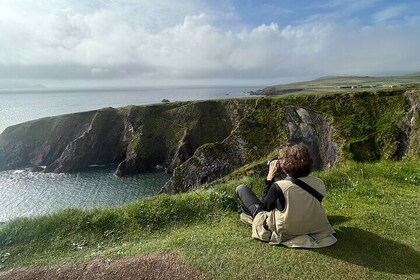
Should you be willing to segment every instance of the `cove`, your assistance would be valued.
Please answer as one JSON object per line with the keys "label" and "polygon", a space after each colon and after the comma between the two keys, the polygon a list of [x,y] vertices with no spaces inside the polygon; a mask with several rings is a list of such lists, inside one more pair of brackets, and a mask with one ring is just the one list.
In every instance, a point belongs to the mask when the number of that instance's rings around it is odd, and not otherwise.
{"label": "cove", "polygon": [[60,173],[47,173],[31,172],[28,170],[10,170],[0,172],[0,223],[5,222],[18,217],[32,217],[54,213],[67,208],[80,209],[101,208],[119,205],[157,194],[164,184],[169,180],[170,176],[163,172],[157,172],[145,173],[130,177],[120,178],[114,176],[115,166],[109,166],[105,167],[91,167],[81,172],[68,174]]}

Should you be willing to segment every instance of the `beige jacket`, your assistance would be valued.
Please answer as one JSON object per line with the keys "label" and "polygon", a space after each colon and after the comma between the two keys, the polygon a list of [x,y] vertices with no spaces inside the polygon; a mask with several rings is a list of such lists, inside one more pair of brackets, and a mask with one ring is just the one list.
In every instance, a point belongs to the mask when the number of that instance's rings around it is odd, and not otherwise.
{"label": "beige jacket", "polygon": [[[314,197],[300,187],[287,180],[276,181],[284,193],[286,204],[282,212],[276,209],[269,212],[265,211],[258,213],[253,221],[252,230],[252,237],[260,240],[269,242],[274,245],[282,244],[288,247],[313,248],[327,247],[333,244],[338,240],[333,235],[334,231],[329,222],[321,203]],[[325,185],[320,179],[312,176],[298,178],[325,196],[326,192]]]}

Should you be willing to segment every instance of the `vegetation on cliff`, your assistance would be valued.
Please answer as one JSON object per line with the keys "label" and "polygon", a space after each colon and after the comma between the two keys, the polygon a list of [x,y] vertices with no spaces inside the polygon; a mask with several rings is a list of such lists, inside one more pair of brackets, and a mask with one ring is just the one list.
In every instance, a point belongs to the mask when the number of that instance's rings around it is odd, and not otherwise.
{"label": "vegetation on cliff", "polygon": [[201,184],[224,176],[236,169],[245,165],[253,166],[249,171],[261,170],[263,166],[255,166],[256,159],[263,165],[265,160],[273,156],[276,150],[286,141],[302,141],[309,146],[311,155],[318,164],[317,168],[330,167],[347,160],[354,160],[362,162],[369,162],[385,159],[399,160],[406,156],[415,158],[420,148],[418,144],[419,130],[417,125],[420,99],[418,91],[395,90],[387,92],[361,92],[348,94],[294,95],[259,99],[255,101],[255,105],[244,112],[243,117],[229,136],[220,143],[209,144],[199,149],[195,155],[176,169],[173,177],[164,188],[170,193],[177,192],[195,188]]}
{"label": "vegetation on cliff", "polygon": [[317,164],[316,169],[333,166],[346,160],[356,160],[362,162],[384,159],[400,159],[404,157],[418,158],[419,142],[419,91],[398,89],[390,91],[339,93],[341,94],[291,95],[281,97],[175,103],[144,106],[133,106],[117,109],[109,108],[97,111],[47,118],[10,127],[0,135],[0,170],[46,165],[45,172],[74,172],[93,164],[119,163],[116,174],[120,176],[133,175],[159,166],[174,174],[172,178],[162,190],[169,193],[187,191],[225,176],[240,167],[248,165],[255,166],[255,160],[261,162],[271,157],[282,143],[289,141],[302,141],[308,145],[312,156]]}

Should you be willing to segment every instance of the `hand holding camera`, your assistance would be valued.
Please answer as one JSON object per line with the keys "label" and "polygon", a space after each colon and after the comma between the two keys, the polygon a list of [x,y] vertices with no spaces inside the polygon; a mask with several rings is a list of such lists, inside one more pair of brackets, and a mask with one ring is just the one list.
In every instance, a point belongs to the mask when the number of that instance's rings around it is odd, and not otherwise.
{"label": "hand holding camera", "polygon": [[283,172],[282,171],[280,164],[280,161],[276,158],[273,159],[267,162],[267,166],[268,172],[267,177],[267,181],[271,181],[273,180],[275,176],[276,176]]}

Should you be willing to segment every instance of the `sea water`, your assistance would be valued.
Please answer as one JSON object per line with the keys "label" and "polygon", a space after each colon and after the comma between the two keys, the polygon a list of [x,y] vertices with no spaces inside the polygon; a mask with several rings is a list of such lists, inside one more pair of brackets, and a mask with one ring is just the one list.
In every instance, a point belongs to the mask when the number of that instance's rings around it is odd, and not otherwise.
{"label": "sea water", "polygon": [[[171,176],[162,172],[156,172],[125,178],[119,178],[113,175],[117,166],[106,166],[104,167],[92,167],[82,172],[71,174],[62,174],[31,172],[27,170],[12,170],[0,172],[0,223],[5,222],[17,217],[30,217],[48,214],[69,208],[80,208],[84,209],[119,205],[156,194]],[[51,90],[17,91],[13,92],[4,90],[0,91],[0,133],[8,126],[43,117],[98,109],[106,107],[120,107],[128,105],[141,105],[159,103],[165,98],[172,102],[179,101],[217,99],[244,97],[249,97],[249,91],[254,91],[259,87],[196,87],[194,88],[151,88],[104,90]]]}
{"label": "sea water", "polygon": [[114,167],[92,167],[82,172],[69,174],[65,174],[30,172],[29,169],[21,170],[4,171],[0,172],[0,222],[5,222],[17,217],[30,217],[54,213],[60,210],[71,208],[84,209],[108,207],[127,203],[140,198],[151,196],[157,193],[160,189],[171,176],[162,172],[148,173],[126,178],[119,178],[113,175]]}

